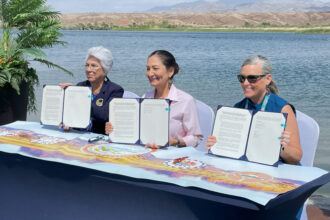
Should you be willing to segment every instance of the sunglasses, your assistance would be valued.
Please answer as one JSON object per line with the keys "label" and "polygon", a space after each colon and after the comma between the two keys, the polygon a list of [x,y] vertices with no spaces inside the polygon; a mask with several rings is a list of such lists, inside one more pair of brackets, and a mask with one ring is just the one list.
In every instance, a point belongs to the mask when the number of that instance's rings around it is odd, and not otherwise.
{"label": "sunglasses", "polygon": [[260,75],[249,75],[247,76],[240,74],[238,75],[237,76],[238,80],[241,84],[242,83],[247,79],[249,83],[255,83],[259,80],[258,79],[263,77],[267,75],[266,74]]}

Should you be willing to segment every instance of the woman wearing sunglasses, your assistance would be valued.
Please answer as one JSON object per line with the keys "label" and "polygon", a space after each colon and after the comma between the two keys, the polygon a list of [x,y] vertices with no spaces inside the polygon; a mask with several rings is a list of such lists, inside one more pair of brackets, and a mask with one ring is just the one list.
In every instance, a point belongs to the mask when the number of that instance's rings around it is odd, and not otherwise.
{"label": "woman wearing sunglasses", "polygon": [[[271,64],[265,57],[259,55],[248,58],[242,63],[241,73],[237,77],[243,91],[245,98],[241,101],[235,104],[234,107],[262,111],[288,113],[287,122],[286,130],[282,133],[281,141],[282,149],[280,156],[285,163],[294,164],[298,164],[302,156],[302,150],[300,144],[298,128],[295,113],[294,107],[276,94],[278,94],[278,89],[271,75]],[[209,136],[206,145],[208,149],[216,143],[216,138],[213,136]]]}

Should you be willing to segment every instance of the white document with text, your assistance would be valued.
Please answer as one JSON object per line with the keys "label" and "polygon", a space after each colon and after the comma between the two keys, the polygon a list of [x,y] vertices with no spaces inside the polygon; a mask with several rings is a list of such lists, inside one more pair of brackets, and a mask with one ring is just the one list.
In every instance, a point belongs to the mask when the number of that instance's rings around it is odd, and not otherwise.
{"label": "white document with text", "polygon": [[169,101],[165,99],[156,99],[134,98],[113,98],[109,104],[109,120],[112,124],[114,128],[113,132],[109,133],[109,137],[111,142],[131,144],[141,144],[154,143],[159,146],[168,146],[169,128]]}
{"label": "white document with text", "polygon": [[135,143],[139,141],[139,99],[129,99],[115,98],[110,101],[109,108],[109,120],[112,124],[115,130],[109,134],[109,137],[112,142],[123,143]]}
{"label": "white document with text", "polygon": [[246,142],[248,137],[249,128],[251,120],[251,115],[249,111],[243,110],[237,108],[221,107],[217,112],[212,135],[217,138],[217,142],[212,148],[212,153],[223,156],[238,159],[244,155],[245,153]]}
{"label": "white document with text", "polygon": [[254,114],[252,124],[251,123],[250,136],[248,142],[248,148],[247,146],[246,156],[249,161],[254,161],[265,164],[273,164],[277,162],[279,158],[280,150],[280,139],[286,120],[283,114],[280,113],[266,112],[259,111]]}
{"label": "white document with text", "polygon": [[63,89],[59,86],[48,85],[43,88],[42,104],[41,113],[41,122],[42,124],[51,125],[55,125],[55,126],[59,125],[62,121],[63,102],[64,94],[64,89]]}
{"label": "white document with text", "polygon": [[89,125],[90,121],[91,107],[91,92],[90,88],[86,87],[78,86],[70,86],[64,89],[59,86],[53,85],[46,85],[43,89],[42,105],[41,112],[41,123],[47,125],[53,125],[57,126],[62,123],[66,126],[77,128],[85,128]]}
{"label": "white document with text", "polygon": [[169,134],[169,105],[166,99],[144,99],[141,104],[141,110],[140,112],[141,116],[140,129],[141,135],[140,133],[141,144],[154,143],[159,146],[164,146],[168,144]]}

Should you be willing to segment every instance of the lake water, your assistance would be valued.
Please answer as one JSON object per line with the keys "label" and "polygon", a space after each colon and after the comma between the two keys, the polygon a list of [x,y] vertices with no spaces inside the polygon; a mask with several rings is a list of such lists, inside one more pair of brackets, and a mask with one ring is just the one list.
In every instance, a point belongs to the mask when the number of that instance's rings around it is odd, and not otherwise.
{"label": "lake water", "polygon": [[[69,43],[65,46],[59,46],[45,50],[47,59],[68,69],[75,74],[73,78],[56,69],[49,69],[44,65],[32,63],[37,69],[40,80],[40,85],[36,90],[38,105],[39,110],[41,100],[43,84],[57,84],[61,82],[70,82],[75,83],[85,80],[84,65],[86,52],[89,47],[101,45],[112,50],[114,58],[114,65],[108,76],[113,81],[123,86],[125,90],[129,90],[141,95],[152,89],[145,75],[147,56],[153,51],[159,49],[165,49],[173,53],[181,69],[179,73],[175,78],[175,85],[215,109],[218,104],[231,106],[244,97],[236,77],[239,72],[241,64],[247,57],[258,54],[266,56],[272,63],[274,77],[280,90],[280,95],[295,106],[299,110],[307,114],[316,120],[320,127],[320,137],[315,159],[314,165],[329,171],[330,165],[330,34],[324,34],[258,33],[207,33],[163,32],[124,32],[102,31],[63,31],[64,36],[60,39]],[[330,196],[330,183],[314,193]],[[28,115],[28,120],[39,121],[40,112]]]}

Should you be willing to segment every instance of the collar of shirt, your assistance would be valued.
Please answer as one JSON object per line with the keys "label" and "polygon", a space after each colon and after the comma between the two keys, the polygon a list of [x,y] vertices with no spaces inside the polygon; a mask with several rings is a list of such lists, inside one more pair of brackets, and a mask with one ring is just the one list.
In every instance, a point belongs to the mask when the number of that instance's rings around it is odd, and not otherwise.
{"label": "collar of shirt", "polygon": [[167,98],[168,99],[171,101],[175,101],[175,102],[179,101],[178,89],[173,85],[175,84],[172,84],[168,95]]}
{"label": "collar of shirt", "polygon": [[255,104],[251,101],[248,99],[247,98],[248,102],[248,109],[250,109],[260,111],[263,103],[265,99],[266,95],[267,94],[265,94],[262,101],[259,103]]}

